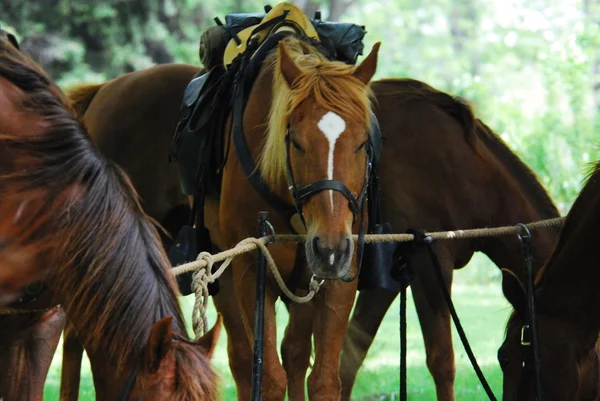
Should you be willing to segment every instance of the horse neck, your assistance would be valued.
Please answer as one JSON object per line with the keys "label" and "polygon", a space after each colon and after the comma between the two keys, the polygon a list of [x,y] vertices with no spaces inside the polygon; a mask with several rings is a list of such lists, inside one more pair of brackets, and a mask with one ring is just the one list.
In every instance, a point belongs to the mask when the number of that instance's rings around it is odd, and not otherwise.
{"label": "horse neck", "polygon": [[184,338],[188,339],[177,299],[175,281],[169,274],[169,264],[152,221],[143,213],[128,179],[120,169],[109,165],[96,175],[103,178],[88,184],[85,198],[79,201],[81,212],[55,234],[57,238],[73,238],[62,247],[57,247],[56,258],[49,265],[60,266],[47,277],[49,286],[56,289],[57,300],[62,304],[90,357],[94,371],[107,376],[111,387],[118,386],[119,381],[124,381],[134,365],[139,363],[152,326],[163,317],[173,316],[173,332]]}
{"label": "horse neck", "polygon": [[567,319],[575,319],[592,331],[596,340],[600,329],[597,317],[600,306],[600,295],[596,289],[596,285],[600,280],[600,254],[597,250],[597,231],[600,224],[600,170],[597,170],[587,183],[577,198],[570,211],[565,222],[559,241],[538,282],[540,292],[537,298],[541,308],[550,314],[563,313]]}
{"label": "horse neck", "polygon": [[[496,201],[488,212],[487,222],[482,222],[484,226],[508,226],[558,217],[559,213],[544,189],[528,167],[494,134],[486,127],[478,121],[476,127],[481,145],[480,150],[490,172],[493,181]],[[481,241],[481,249],[499,268],[505,268],[517,273],[519,277],[523,279],[523,256],[521,250],[521,244],[516,235],[508,236],[501,236],[488,238]],[[559,228],[545,228],[532,232],[532,243],[533,265],[534,271],[539,270],[549,257],[557,241],[559,232]]]}

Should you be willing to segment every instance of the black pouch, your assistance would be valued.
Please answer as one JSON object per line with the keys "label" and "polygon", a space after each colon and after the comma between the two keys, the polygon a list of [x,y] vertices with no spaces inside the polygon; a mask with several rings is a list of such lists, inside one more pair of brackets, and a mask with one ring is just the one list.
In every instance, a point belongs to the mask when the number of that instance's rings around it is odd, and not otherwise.
{"label": "black pouch", "polygon": [[[382,288],[397,292],[401,290],[400,283],[392,277],[392,270],[396,246],[396,242],[380,242],[378,243],[369,243],[365,244],[363,260],[363,266],[359,278],[358,290]],[[379,224],[374,227],[372,234],[392,234],[392,227],[390,223]]]}

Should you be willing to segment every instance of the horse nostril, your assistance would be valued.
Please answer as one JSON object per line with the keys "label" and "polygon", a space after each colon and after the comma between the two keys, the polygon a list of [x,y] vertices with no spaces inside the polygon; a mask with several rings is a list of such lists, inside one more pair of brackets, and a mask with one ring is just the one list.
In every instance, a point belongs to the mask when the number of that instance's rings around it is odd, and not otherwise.
{"label": "horse nostril", "polygon": [[317,256],[321,255],[320,241],[319,237],[315,236],[312,240],[312,246],[315,256]]}
{"label": "horse nostril", "polygon": [[345,253],[350,247],[350,239],[346,238],[341,244],[339,248],[339,249],[341,253]]}

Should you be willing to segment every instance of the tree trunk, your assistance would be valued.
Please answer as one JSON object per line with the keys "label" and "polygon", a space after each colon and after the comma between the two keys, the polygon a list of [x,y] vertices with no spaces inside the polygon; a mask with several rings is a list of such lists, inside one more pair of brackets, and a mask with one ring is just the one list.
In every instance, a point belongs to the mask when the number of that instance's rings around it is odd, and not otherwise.
{"label": "tree trunk", "polygon": [[313,0],[294,0],[294,3],[303,10],[306,15],[310,18],[313,18],[316,11],[320,10],[320,4],[316,2]]}
{"label": "tree trunk", "polygon": [[341,17],[357,0],[329,0],[329,8],[330,12],[327,20],[334,21],[338,21]]}

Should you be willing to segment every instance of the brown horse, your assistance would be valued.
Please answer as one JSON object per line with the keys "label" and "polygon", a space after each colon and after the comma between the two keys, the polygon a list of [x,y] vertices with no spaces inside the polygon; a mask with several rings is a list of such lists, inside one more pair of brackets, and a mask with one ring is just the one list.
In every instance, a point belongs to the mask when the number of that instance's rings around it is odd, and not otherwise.
{"label": "brown horse", "polygon": [[[289,121],[291,165],[298,185],[305,185],[323,179],[335,179],[346,185],[353,194],[360,194],[366,174],[366,143],[368,135],[370,105],[368,83],[376,68],[377,47],[357,68],[329,61],[310,45],[290,36],[280,48],[265,61],[251,92],[244,116],[244,135],[255,160],[260,161],[261,170],[275,194],[293,204],[286,177],[286,128]],[[339,399],[340,388],[338,364],[343,338],[338,334],[345,331],[356,290],[356,281],[349,284],[332,281],[323,286],[314,306],[315,315],[311,316],[299,308],[291,307],[292,319],[310,320],[311,324],[286,336],[286,349],[302,349],[304,359],[309,359],[311,333],[316,332],[316,361],[308,383],[311,396],[321,399]],[[338,278],[347,274],[356,275],[356,266],[352,267],[353,243],[349,241],[354,217],[346,199],[337,192],[325,191],[313,196],[301,206],[311,239],[307,245],[307,257],[314,272],[323,277]],[[222,288],[227,288],[216,301],[229,334],[230,362],[238,387],[238,399],[249,400],[251,350],[254,286],[253,281],[255,257],[248,255],[235,260],[231,277],[222,279]],[[208,221],[209,225],[220,224],[220,237],[215,235],[219,247],[229,247],[246,237],[254,235],[258,210],[269,210],[275,227],[287,227],[287,222],[252,189],[242,172],[239,160],[232,148],[224,172],[219,214],[214,212],[214,204],[209,200],[207,207],[212,210],[207,216],[220,216],[219,221]],[[96,105],[109,101],[123,89],[129,94],[151,82],[136,81],[133,74],[100,87],[88,87],[71,95],[77,106],[90,104],[83,118],[100,148],[135,175],[134,171],[118,153],[125,146],[130,149],[137,142],[154,161],[162,162],[151,155],[154,149],[166,150],[165,138],[107,136],[105,129],[114,121],[122,121],[123,106],[102,111],[103,117],[96,113]],[[267,294],[264,399],[283,399],[286,389],[286,374],[279,362],[275,343],[274,305],[280,291],[271,288]],[[296,245],[276,245],[271,249],[287,280],[295,265]],[[160,178],[177,171],[171,166],[154,175],[146,169],[144,180],[156,187],[172,190],[171,203],[179,192],[177,175],[168,182]],[[163,119],[165,106],[172,107],[164,97],[151,101],[150,107],[160,107],[162,113],[146,115],[163,125],[173,126],[176,121]],[[288,379],[293,398],[304,398],[305,373]],[[161,222],[168,214],[166,209],[156,214],[156,193],[150,193],[143,198],[148,200],[148,207]],[[160,86],[171,93],[176,75],[161,81]],[[163,66],[145,74],[151,76],[168,67]],[[123,128],[138,120],[126,117]],[[88,94],[97,90],[97,95],[90,102]],[[186,82],[181,74],[177,79],[180,85]],[[285,364],[289,359],[289,351],[284,350]],[[164,193],[157,197],[164,200]]]}
{"label": "brown horse", "polygon": [[[100,155],[62,92],[37,65],[4,39],[0,38],[0,208],[0,244],[0,281],[5,301],[13,298],[21,288],[34,280],[42,279],[53,296],[47,306],[60,303],[79,334],[91,360],[98,399],[159,400],[217,400],[218,379],[210,367],[207,356],[213,349],[219,327],[197,343],[189,341],[178,303],[175,284],[153,220],[143,212],[136,193],[128,178],[120,168]],[[15,330],[30,330],[26,341],[20,336],[11,336],[13,343],[3,340],[1,360],[12,369],[4,369],[0,398],[39,400],[50,359],[45,357],[53,352],[58,336],[48,338],[35,327],[22,325],[23,319],[10,316],[2,318],[3,335],[11,323]],[[61,328],[65,320],[58,310],[42,315],[45,322]],[[5,377],[20,378],[28,383],[12,380],[6,383]],[[34,354],[39,349],[44,357]]]}
{"label": "brown horse", "polygon": [[[548,262],[536,277],[534,297],[537,311],[537,328],[538,332],[540,385],[544,400],[553,401],[573,400],[582,401],[600,400],[600,320],[598,316],[600,309],[600,296],[598,290],[600,279],[600,259],[597,248],[599,235],[597,231],[600,221],[600,163],[598,163],[568,214],[557,245]],[[523,367],[524,362],[532,370],[533,359],[528,347],[522,345],[521,339],[523,326],[528,319],[528,307],[525,287],[520,279],[508,272],[503,273],[503,292],[515,309],[507,324],[506,338],[498,353],[498,358],[504,374],[504,387],[503,400],[536,400],[533,372]]]}
{"label": "brown horse", "polygon": [[[403,232],[410,227],[436,231],[502,226],[557,217],[558,211],[532,171],[481,121],[474,118],[472,109],[464,102],[414,80],[384,80],[373,83],[372,88],[376,96],[375,111],[386,139],[381,162],[382,207],[385,218],[391,221],[395,232]],[[438,400],[453,400],[455,371],[449,312],[446,306],[430,261],[426,254],[415,253],[414,258],[416,278],[411,287],[425,342],[427,365],[435,382]],[[385,290],[364,290],[359,294],[345,342],[341,362],[342,383],[344,391],[343,399],[348,401],[357,374],[384,316],[398,293]],[[520,245],[516,236],[438,242],[435,247],[450,288],[453,270],[464,267],[476,251],[482,251],[500,268],[513,270],[519,277],[523,277]],[[547,259],[558,236],[558,229],[547,229],[534,233],[534,267],[538,270]]]}
{"label": "brown horse", "polygon": [[[385,218],[391,221],[397,233],[413,226],[430,230],[449,230],[514,224],[559,216],[556,208],[529,168],[487,127],[473,116],[471,109],[463,102],[417,81],[409,80],[386,80],[373,83],[372,88],[376,98],[375,111],[387,139],[381,161],[382,206]],[[180,193],[177,166],[167,161],[182,95],[186,85],[198,71],[197,67],[186,65],[162,65],[125,75],[105,84],[80,87],[70,93],[76,107],[82,114],[93,138],[103,152],[127,170],[142,197],[145,209],[174,235],[180,226],[187,223],[189,212],[186,198]],[[453,400],[454,367],[449,315],[427,258],[417,253],[418,275],[412,289],[420,318],[428,357],[427,362],[433,375],[440,400]],[[383,316],[397,294],[381,290],[364,290],[359,296],[342,355],[341,374],[345,399],[349,399],[353,381]],[[436,247],[450,286],[453,269],[465,266],[475,251],[483,251],[501,268],[514,269],[521,277],[520,245],[516,238],[499,237],[438,243]],[[303,379],[308,365],[305,349],[284,346],[283,353],[289,383]],[[229,360],[237,382],[248,381],[251,356],[243,346],[229,342],[229,352],[238,354]],[[543,230],[534,235],[535,266],[540,267],[550,253],[558,234],[556,230]],[[236,313],[236,302],[232,290],[231,271],[221,278],[221,293],[214,298],[219,310],[231,309],[225,320]],[[219,198],[211,195],[206,204],[207,225],[217,245],[223,248],[219,233]],[[289,323],[288,336],[310,329],[299,317]],[[230,330],[245,330],[234,317],[225,325]],[[290,305],[297,310],[309,309],[309,305]],[[308,314],[306,319],[310,325],[313,319]],[[310,349],[310,343],[304,343],[304,347]]]}

